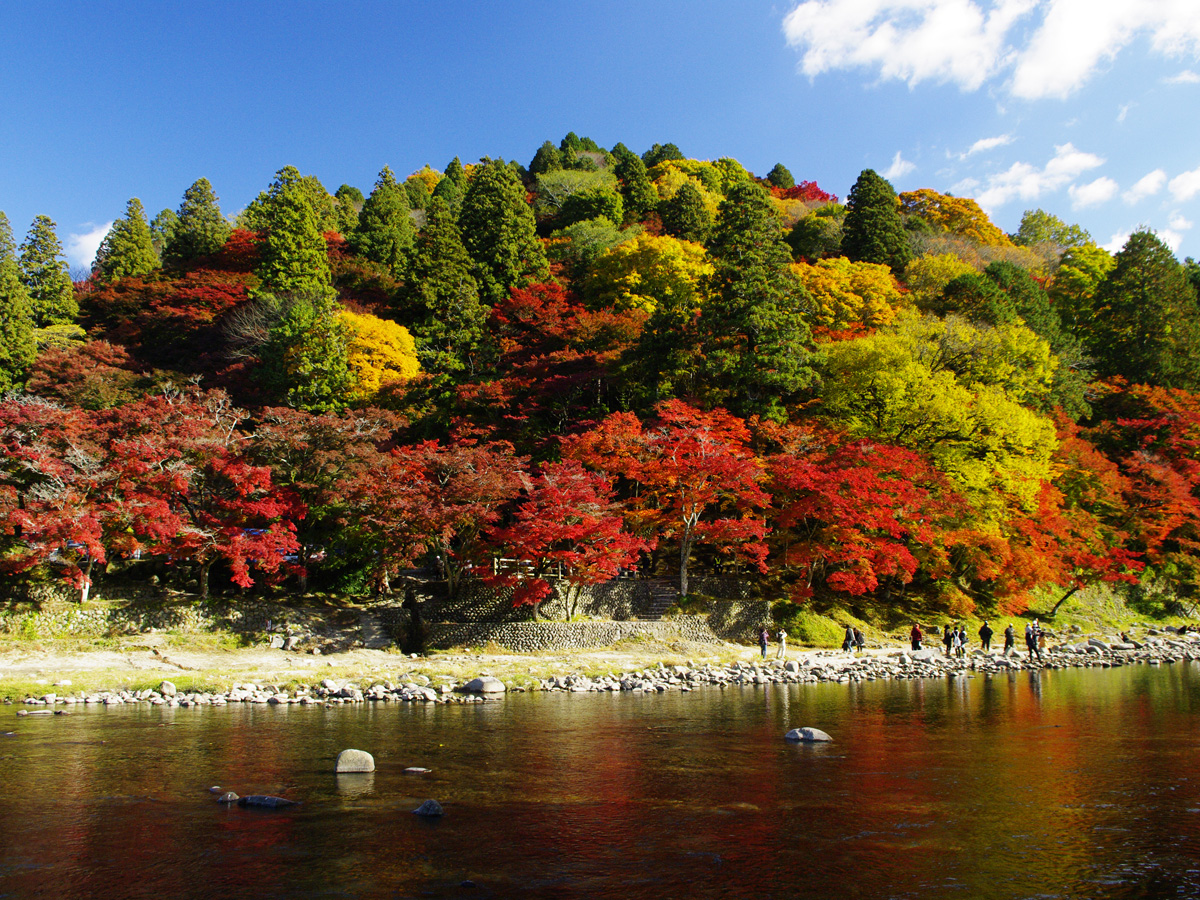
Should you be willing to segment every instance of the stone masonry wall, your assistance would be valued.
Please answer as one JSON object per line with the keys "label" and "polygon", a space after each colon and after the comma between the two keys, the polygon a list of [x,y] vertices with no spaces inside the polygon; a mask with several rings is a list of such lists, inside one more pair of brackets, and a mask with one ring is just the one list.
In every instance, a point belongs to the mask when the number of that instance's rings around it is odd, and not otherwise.
{"label": "stone masonry wall", "polygon": [[606,621],[490,623],[437,623],[427,627],[429,647],[440,649],[458,646],[474,647],[491,644],[516,652],[557,651],[609,646],[619,641],[643,637],[662,641],[685,640],[706,643],[716,643],[717,639],[702,616],[682,616],[671,620],[648,622]]}

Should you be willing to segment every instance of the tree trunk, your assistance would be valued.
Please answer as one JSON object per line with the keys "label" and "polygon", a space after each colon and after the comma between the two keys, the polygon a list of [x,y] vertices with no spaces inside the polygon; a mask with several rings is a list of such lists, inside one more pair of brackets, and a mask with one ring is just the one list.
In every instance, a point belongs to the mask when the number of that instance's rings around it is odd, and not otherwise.
{"label": "tree trunk", "polygon": [[1077,586],[1071,588],[1068,592],[1061,597],[1046,616],[1046,618],[1053,618],[1063,603],[1080,590],[1081,589]]}
{"label": "tree trunk", "polygon": [[690,557],[691,537],[690,531],[688,531],[681,540],[680,555],[680,593],[681,597],[686,597],[688,593],[688,566]]}
{"label": "tree trunk", "polygon": [[209,560],[201,563],[199,573],[199,586],[200,600],[207,600],[209,595],[209,572],[213,561]]}
{"label": "tree trunk", "polygon": [[94,558],[89,555],[88,561],[83,573],[80,602],[83,604],[87,602],[89,598],[90,590],[92,585],[91,574],[94,562]]}

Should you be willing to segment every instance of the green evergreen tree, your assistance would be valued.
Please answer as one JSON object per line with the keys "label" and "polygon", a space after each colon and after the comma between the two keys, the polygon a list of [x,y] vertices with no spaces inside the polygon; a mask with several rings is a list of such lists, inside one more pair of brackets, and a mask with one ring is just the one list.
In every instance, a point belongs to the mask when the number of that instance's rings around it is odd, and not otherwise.
{"label": "green evergreen tree", "polygon": [[396,181],[391,169],[386,166],[381,171],[374,189],[363,205],[358,227],[348,240],[355,254],[389,267],[395,277],[403,277],[412,249],[415,234],[407,193]]}
{"label": "green evergreen tree", "polygon": [[313,412],[330,412],[345,408],[347,396],[353,384],[353,377],[348,364],[348,335],[346,327],[337,314],[337,306],[331,291],[321,289],[311,291],[300,289],[284,295],[265,294],[256,300],[268,310],[267,318],[273,321],[267,340],[260,353],[260,367],[256,372],[269,390],[286,401],[289,406]]}
{"label": "green evergreen tree", "polygon": [[465,190],[466,177],[462,164],[457,156],[446,167],[443,178],[439,181],[434,190],[433,197],[443,200],[454,215],[458,216]]}
{"label": "green evergreen tree", "polygon": [[618,143],[611,152],[615,160],[613,172],[620,181],[620,189],[624,202],[624,209],[627,217],[635,221],[641,221],[656,209],[659,198],[653,184],[649,179],[645,165],[640,157],[633,153],[622,143]]}
{"label": "green evergreen tree", "polygon": [[1142,230],[1134,233],[1115,257],[1115,265],[1097,289],[1094,304],[1094,322],[1088,349],[1096,357],[1101,375],[1121,375],[1132,382],[1190,389],[1200,386],[1200,307],[1184,270],[1167,246],[1152,231]]}
{"label": "green evergreen tree", "polygon": [[841,247],[845,209],[841,205],[831,203],[817,209],[797,221],[785,239],[796,257],[814,261],[822,258],[841,255]]}
{"label": "green evergreen tree", "polygon": [[150,228],[153,246],[157,255],[161,261],[166,246],[171,240],[178,225],[178,217],[174,210],[168,209],[162,209],[150,223]]}
{"label": "green evergreen tree", "polygon": [[364,198],[361,190],[344,183],[335,193],[337,232],[348,239],[358,226],[360,213],[364,203]]}
{"label": "green evergreen tree", "polygon": [[537,175],[563,168],[563,154],[552,142],[546,141],[539,147],[528,168],[531,174]]}
{"label": "green evergreen tree", "polygon": [[767,182],[774,187],[786,190],[795,187],[795,181],[791,172],[781,163],[777,163],[770,171],[766,177]]}
{"label": "green evergreen tree", "polygon": [[672,160],[682,160],[686,158],[678,147],[673,143],[662,144],[656,143],[642,156],[643,164],[649,169],[662,162]]}
{"label": "green evergreen tree", "polygon": [[40,327],[72,324],[79,311],[68,266],[63,254],[62,246],[57,236],[55,223],[48,216],[38,215],[20,248],[19,267],[20,279],[28,290],[35,326]]}
{"label": "green evergreen tree", "polygon": [[126,215],[121,219],[116,220],[99,247],[92,269],[103,282],[112,282],[123,278],[144,276],[159,268],[159,258],[154,249],[152,235],[141,200],[133,197],[127,204]]}
{"label": "green evergreen tree", "polygon": [[169,267],[180,268],[197,259],[211,255],[221,250],[233,229],[220,212],[217,196],[207,178],[200,178],[185,191],[178,213],[178,220],[163,252],[163,263]]}
{"label": "green evergreen tree", "polygon": [[459,224],[465,246],[474,263],[474,274],[480,285],[481,296],[488,305],[494,306],[510,289],[545,280],[550,274],[544,250],[536,235],[534,214],[525,198],[525,189],[514,170],[503,160],[484,159],[475,171],[462,203]]}
{"label": "green evergreen tree", "polygon": [[260,242],[258,274],[261,280],[260,292],[278,296],[332,294],[331,279],[327,246],[315,213],[308,200],[308,192],[295,180],[280,187],[263,206],[261,221],[264,227],[264,236]]}
{"label": "green evergreen tree", "polygon": [[703,358],[702,375],[712,398],[745,415],[757,414],[778,420],[785,415],[785,402],[814,381],[817,355],[806,318],[813,302],[791,268],[792,258],[769,194],[756,184],[746,183],[734,186],[721,205],[718,220],[708,247],[715,270],[708,283],[708,298],[701,311],[698,326]]}
{"label": "green evergreen tree", "polygon": [[410,177],[402,184],[407,196],[410,209],[425,210],[432,193],[423,179]]}
{"label": "green evergreen tree", "polygon": [[623,201],[621,195],[615,190],[605,187],[594,187],[572,194],[563,201],[558,221],[561,228],[575,223],[602,217],[607,218],[615,224],[623,222]]}
{"label": "green evergreen tree", "polygon": [[14,239],[8,217],[0,211],[0,395],[23,382],[25,374],[37,356],[37,347],[33,332],[34,325],[29,293],[20,279]]}
{"label": "green evergreen tree", "polygon": [[698,188],[690,183],[684,183],[673,196],[660,202],[658,208],[664,229],[668,234],[683,239],[702,243],[707,240],[713,224],[712,217]]}
{"label": "green evergreen tree", "polygon": [[334,199],[315,176],[302,176],[295,166],[285,166],[277,172],[273,184],[254,199],[238,217],[238,226],[260,233],[270,227],[268,210],[271,204],[285,189],[294,188],[298,189],[313,212],[320,232],[337,231],[336,207]]}
{"label": "green evergreen tree", "polygon": [[860,174],[847,199],[841,246],[843,253],[853,261],[860,261],[889,265],[895,272],[900,272],[913,256],[899,211],[899,201],[891,184],[869,168]]}
{"label": "green evergreen tree", "polygon": [[422,367],[428,371],[452,374],[461,372],[474,373],[478,348],[483,340],[488,309],[480,303],[478,285],[472,274],[472,261],[465,248],[453,213],[443,200],[434,197],[427,209],[426,224],[418,237],[411,267],[406,296],[414,321],[412,332],[418,341]]}

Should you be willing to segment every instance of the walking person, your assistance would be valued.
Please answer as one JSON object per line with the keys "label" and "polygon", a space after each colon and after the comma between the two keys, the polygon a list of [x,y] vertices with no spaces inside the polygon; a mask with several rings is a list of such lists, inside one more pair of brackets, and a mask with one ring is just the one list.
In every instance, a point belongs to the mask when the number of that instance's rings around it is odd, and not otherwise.
{"label": "walking person", "polygon": [[952,656],[952,646],[954,642],[956,633],[952,625],[947,625],[944,630],[942,639],[945,649],[946,656]]}
{"label": "walking person", "polygon": [[1010,650],[1012,650],[1015,644],[1015,633],[1013,625],[1010,623],[1006,628],[1004,634],[1005,641],[1003,654],[1007,656]]}
{"label": "walking person", "polygon": [[781,627],[778,633],[779,645],[779,649],[777,655],[777,659],[785,659],[787,650],[787,632]]}
{"label": "walking person", "polygon": [[854,632],[854,636],[857,652],[861,653],[865,651],[865,637],[862,631],[855,627]]}
{"label": "walking person", "polygon": [[769,641],[769,630],[764,626],[760,628],[759,637],[759,643],[761,652],[761,656],[764,661],[767,657],[767,649]]}
{"label": "walking person", "polygon": [[1041,661],[1041,653],[1038,644],[1039,636],[1039,630],[1036,620],[1032,623],[1027,624],[1025,631],[1025,638],[1029,660],[1032,661],[1036,653],[1039,661]]}
{"label": "walking person", "polygon": [[849,624],[846,627],[842,649],[845,652],[852,650],[855,644],[854,629]]}
{"label": "walking person", "polygon": [[990,653],[990,642],[994,632],[989,625],[988,621],[985,619],[979,631],[981,643],[981,649],[986,653]]}
{"label": "walking person", "polygon": [[964,624],[960,622],[957,638],[958,657],[965,657],[966,653],[966,648],[968,641],[968,635]]}
{"label": "walking person", "polygon": [[913,651],[917,651],[921,650],[921,644],[923,637],[922,632],[918,623],[914,623],[910,635],[911,646]]}

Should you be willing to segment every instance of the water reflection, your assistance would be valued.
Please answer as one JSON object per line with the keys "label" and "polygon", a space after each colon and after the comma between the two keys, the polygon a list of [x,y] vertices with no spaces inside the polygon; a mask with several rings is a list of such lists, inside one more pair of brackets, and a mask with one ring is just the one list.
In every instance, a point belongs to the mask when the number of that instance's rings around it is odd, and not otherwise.
{"label": "water reflection", "polygon": [[[1200,793],[1196,731],[1200,681],[1191,665],[985,677],[696,691],[658,696],[513,695],[502,701],[464,706],[382,705],[366,707],[88,708],[68,717],[17,720],[11,707],[0,709],[0,759],[0,896],[78,897],[398,897],[438,896],[609,897],[848,897],[1143,898],[1200,896]],[[207,789],[214,784],[241,794],[269,793],[304,801],[279,812],[220,807]],[[377,761],[372,775],[335,776],[334,759],[346,746],[368,749]],[[809,724],[834,735],[832,746],[796,746],[781,740],[786,730]],[[428,797],[442,802],[447,816],[428,822],[410,812]],[[427,776],[404,775],[414,765],[431,769]]]}

